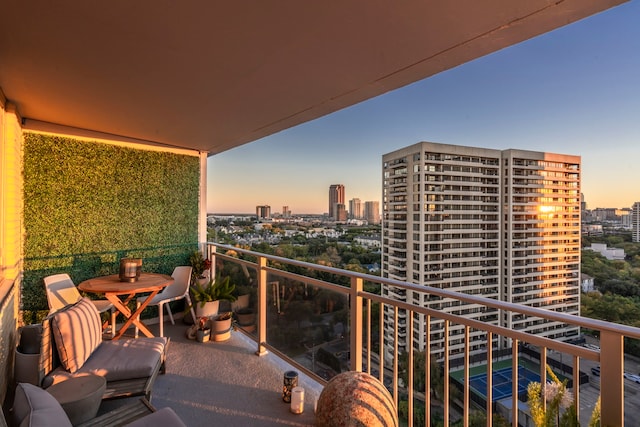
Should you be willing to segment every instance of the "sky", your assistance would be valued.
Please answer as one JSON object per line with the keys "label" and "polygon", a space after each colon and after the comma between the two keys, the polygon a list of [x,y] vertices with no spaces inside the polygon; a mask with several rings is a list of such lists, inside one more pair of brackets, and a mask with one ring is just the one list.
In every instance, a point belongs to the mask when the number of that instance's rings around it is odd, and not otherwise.
{"label": "sky", "polygon": [[345,185],[345,200],[382,201],[382,155],[421,141],[499,149],[520,149],[578,155],[582,158],[582,190],[589,209],[600,207],[626,208],[640,199],[640,2],[635,0],[551,32],[464,64],[431,77],[326,116],[208,158],[207,208],[209,213],[255,213],[256,205],[270,205],[272,212],[281,212],[283,206],[289,206],[293,214],[321,214],[328,212],[328,188],[333,184]]}

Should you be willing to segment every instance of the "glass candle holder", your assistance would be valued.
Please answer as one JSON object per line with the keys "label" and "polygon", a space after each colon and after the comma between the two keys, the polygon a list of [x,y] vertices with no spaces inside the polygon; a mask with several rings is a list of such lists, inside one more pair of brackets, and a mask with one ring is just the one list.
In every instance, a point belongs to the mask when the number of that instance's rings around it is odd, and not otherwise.
{"label": "glass candle holder", "polygon": [[127,282],[133,282],[137,281],[140,276],[142,263],[142,258],[120,258],[119,273],[119,277],[120,281]]}
{"label": "glass candle holder", "polygon": [[291,399],[291,404],[290,408],[291,412],[297,414],[301,414],[304,410],[304,389],[299,386],[292,388]]}
{"label": "glass candle holder", "polygon": [[283,383],[283,387],[282,398],[284,402],[289,403],[291,402],[291,396],[293,388],[298,385],[298,373],[295,371],[286,371],[284,374]]}

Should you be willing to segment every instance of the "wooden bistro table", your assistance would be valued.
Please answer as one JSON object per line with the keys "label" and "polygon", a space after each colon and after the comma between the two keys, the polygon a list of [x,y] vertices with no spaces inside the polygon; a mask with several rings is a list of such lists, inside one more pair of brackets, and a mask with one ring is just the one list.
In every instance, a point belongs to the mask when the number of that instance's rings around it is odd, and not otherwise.
{"label": "wooden bistro table", "polygon": [[[79,284],[78,288],[83,291],[92,293],[103,294],[125,318],[125,322],[112,339],[115,340],[120,339],[129,327],[134,324],[148,337],[154,336],[148,328],[144,325],[140,319],[140,315],[151,300],[159,291],[173,283],[174,279],[170,276],[161,274],[151,273],[142,273],[136,282],[121,282],[118,274],[93,278],[84,281]],[[148,296],[134,313],[129,309],[128,304],[137,294],[150,292]]]}

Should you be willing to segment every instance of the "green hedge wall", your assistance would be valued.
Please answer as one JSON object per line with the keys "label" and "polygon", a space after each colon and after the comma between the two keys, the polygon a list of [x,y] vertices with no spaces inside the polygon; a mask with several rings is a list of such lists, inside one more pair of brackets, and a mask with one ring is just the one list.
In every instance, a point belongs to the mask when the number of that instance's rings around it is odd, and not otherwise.
{"label": "green hedge wall", "polygon": [[120,257],[143,257],[143,270],[170,274],[176,265],[187,265],[190,252],[197,248],[200,161],[197,156],[145,150],[55,136],[24,133],[24,196],[25,256],[22,301],[25,319],[48,307],[42,279],[47,275],[68,272],[76,284],[90,277],[117,273]]}

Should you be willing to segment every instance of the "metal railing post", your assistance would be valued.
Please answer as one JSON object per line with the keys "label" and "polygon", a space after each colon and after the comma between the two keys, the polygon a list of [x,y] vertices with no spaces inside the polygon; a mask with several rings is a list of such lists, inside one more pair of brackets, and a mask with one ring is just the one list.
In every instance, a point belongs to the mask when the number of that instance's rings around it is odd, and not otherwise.
{"label": "metal railing post", "polygon": [[268,353],[263,343],[266,343],[267,337],[267,272],[266,268],[267,264],[267,259],[262,256],[258,256],[257,265],[258,265],[257,278],[258,307],[257,326],[257,341],[258,347],[256,354],[260,356]]}
{"label": "metal railing post", "polygon": [[[350,308],[350,338],[351,356],[350,358],[351,370],[361,372],[362,370],[363,346],[363,298],[359,295],[363,290],[363,279],[356,277],[351,277]],[[381,366],[379,370],[383,370]]]}
{"label": "metal railing post", "polygon": [[209,274],[209,278],[215,278],[216,276],[216,258],[217,246],[207,245],[206,247],[207,251],[206,254],[206,258],[210,260]]}
{"label": "metal railing post", "polygon": [[624,366],[623,335],[618,333],[607,331],[601,331],[600,342],[600,368],[601,412],[601,426],[624,426],[624,387],[623,380]]}

